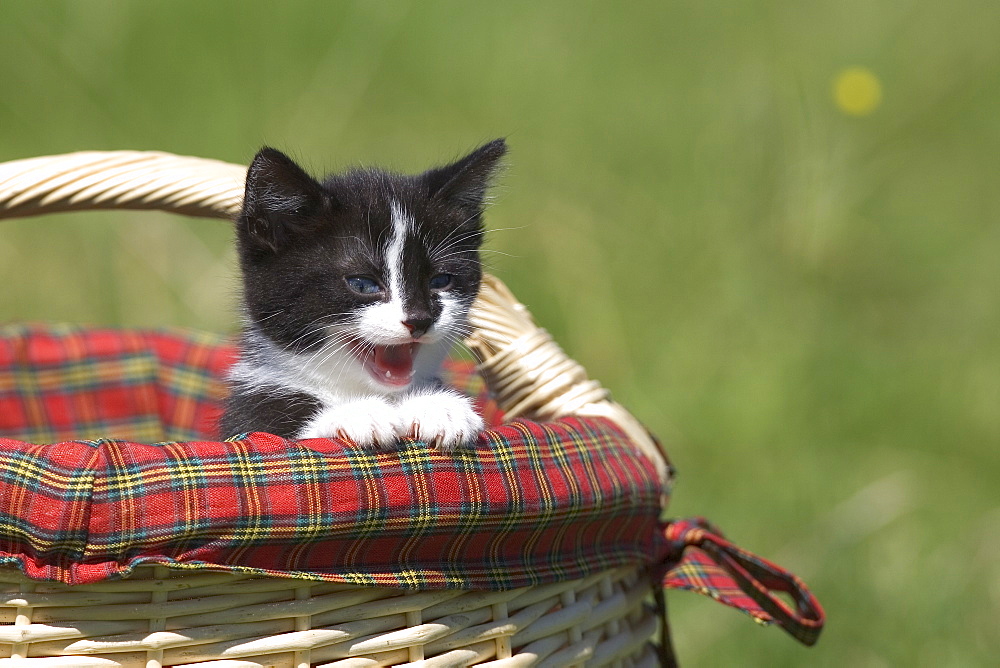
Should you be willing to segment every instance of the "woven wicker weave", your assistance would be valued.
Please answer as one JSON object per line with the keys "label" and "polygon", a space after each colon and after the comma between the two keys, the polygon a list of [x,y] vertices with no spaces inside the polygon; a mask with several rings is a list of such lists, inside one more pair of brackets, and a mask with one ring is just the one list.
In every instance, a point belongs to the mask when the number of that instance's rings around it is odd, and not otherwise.
{"label": "woven wicker weave", "polygon": [[[439,591],[406,592],[308,581],[179,570],[160,566],[139,568],[126,580],[75,586],[31,581],[12,569],[0,567],[0,656],[0,666],[109,666],[245,668],[267,666],[495,666],[656,666],[659,659],[650,641],[658,626],[658,614],[646,601],[651,582],[639,568],[617,569],[579,580],[499,592]],[[78,152],[0,164],[0,218],[85,209],[157,209],[204,217],[231,218],[241,207],[245,166],[154,152]],[[480,370],[506,414],[547,420],[566,415],[605,416],[618,423],[655,465],[668,490],[668,466],[654,441],[628,412],[608,399],[606,391],[563,353],[498,280],[487,276],[472,318],[474,330],[467,343],[480,359]]]}

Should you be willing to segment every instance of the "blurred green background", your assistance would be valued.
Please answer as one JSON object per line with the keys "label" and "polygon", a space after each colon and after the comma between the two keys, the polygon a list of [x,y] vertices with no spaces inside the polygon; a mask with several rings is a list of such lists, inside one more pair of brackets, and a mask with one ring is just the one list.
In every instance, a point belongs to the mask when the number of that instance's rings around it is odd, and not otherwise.
{"label": "blurred green background", "polygon": [[[669,596],[679,655],[685,666],[994,666],[1000,655],[1000,38],[1000,4],[977,2],[478,3],[8,2],[0,6],[0,161],[87,149],[156,149],[246,163],[263,142],[285,149],[317,173],[364,162],[413,171],[454,158],[484,140],[507,135],[513,151],[489,223],[489,263],[561,343],[665,441],[680,473],[672,513],[709,516],[740,544],[802,575],[828,610],[829,625],[817,648],[803,649],[778,630],[761,630],[739,614],[688,593]],[[227,223],[116,211],[7,221],[0,236],[0,320],[49,320],[128,325],[183,325],[229,333],[236,327],[233,252]],[[864,66],[882,90],[850,114],[851,97],[838,106],[833,87],[840,72]]]}

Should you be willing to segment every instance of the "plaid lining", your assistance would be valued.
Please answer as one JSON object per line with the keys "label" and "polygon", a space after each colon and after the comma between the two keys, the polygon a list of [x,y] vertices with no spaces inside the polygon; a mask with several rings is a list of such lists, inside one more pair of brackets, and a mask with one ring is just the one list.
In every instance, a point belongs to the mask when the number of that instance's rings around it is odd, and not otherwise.
{"label": "plaid lining", "polygon": [[232,348],[223,345],[221,336],[190,332],[167,332],[78,328],[66,325],[9,325],[0,327],[0,435],[35,443],[50,443],[73,439],[92,439],[109,436],[141,442],[213,438],[223,387],[218,380],[234,358]]}
{"label": "plaid lining", "polygon": [[[650,464],[610,420],[570,418],[544,424],[521,420],[506,424],[469,363],[449,361],[444,380],[476,397],[489,428],[474,447],[445,455],[409,439],[395,452],[373,453],[333,438],[293,441],[258,432],[226,443],[214,441],[222,387],[219,380],[235,357],[222,338],[204,334],[16,325],[0,328],[0,435],[0,499],[0,564],[12,565],[34,579],[80,584],[125,576],[137,565],[150,563],[403,588],[504,589],[584,576],[621,565],[660,564],[664,586],[694,590],[743,610],[762,623],[775,622],[809,645],[822,627],[822,610],[797,578],[733,546],[702,521],[659,523],[661,487]],[[791,591],[800,609],[792,611],[769,591]]]}
{"label": "plaid lining", "polygon": [[[142,563],[220,567],[359,584],[414,588],[508,588],[585,575],[599,570],[646,561],[654,548],[660,493],[650,466],[629,448],[627,437],[606,421],[569,419],[545,425],[521,421],[487,432],[477,448],[444,455],[412,440],[393,453],[371,453],[328,438],[296,442],[257,432],[234,442],[191,442],[150,445],[110,440],[35,446],[0,438],[0,493],[6,511],[0,519],[0,561],[17,566],[30,577],[74,584],[89,583],[125,573]],[[618,477],[618,494],[606,478]]]}

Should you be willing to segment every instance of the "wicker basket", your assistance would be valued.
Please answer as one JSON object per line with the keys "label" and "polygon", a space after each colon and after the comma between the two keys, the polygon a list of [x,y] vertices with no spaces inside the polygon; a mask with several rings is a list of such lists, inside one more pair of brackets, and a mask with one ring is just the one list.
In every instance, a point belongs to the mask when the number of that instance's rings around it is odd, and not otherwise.
{"label": "wicker basket", "polygon": [[[12,568],[0,568],[0,654],[0,666],[18,666],[258,668],[264,666],[493,666],[655,666],[660,662],[658,648],[651,643],[662,617],[650,601],[651,581],[640,567],[614,569],[578,580],[500,591],[427,590],[418,592],[154,566],[138,568],[124,580],[74,586],[30,580]],[[83,152],[0,164],[0,218],[83,209],[156,209],[203,217],[230,218],[239,211],[246,167],[157,152]],[[642,427],[552,341],[498,280],[487,277],[473,316],[474,331],[467,343],[479,358],[481,372],[506,415],[548,420],[569,415],[606,417],[616,422],[655,465],[663,484],[664,504],[669,488],[669,468],[659,448]]]}

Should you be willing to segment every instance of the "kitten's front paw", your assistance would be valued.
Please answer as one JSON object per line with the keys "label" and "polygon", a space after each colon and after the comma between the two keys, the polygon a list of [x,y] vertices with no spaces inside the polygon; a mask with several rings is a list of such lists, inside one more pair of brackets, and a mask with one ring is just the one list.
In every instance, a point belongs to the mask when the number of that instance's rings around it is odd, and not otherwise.
{"label": "kitten's front paw", "polygon": [[438,447],[444,451],[451,451],[460,445],[474,440],[484,427],[483,420],[474,410],[470,399],[448,390],[438,390],[413,394],[403,399],[399,409],[403,433]]}
{"label": "kitten's front paw", "polygon": [[341,438],[349,440],[360,446],[386,448],[395,444],[402,429],[397,409],[381,398],[371,397],[363,399],[326,407],[303,427],[297,437],[301,439],[312,438]]}

